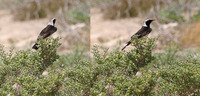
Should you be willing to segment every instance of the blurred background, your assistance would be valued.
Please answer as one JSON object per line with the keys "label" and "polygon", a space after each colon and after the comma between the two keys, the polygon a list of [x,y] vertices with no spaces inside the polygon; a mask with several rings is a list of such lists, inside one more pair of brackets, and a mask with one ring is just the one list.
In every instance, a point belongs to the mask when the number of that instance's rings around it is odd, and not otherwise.
{"label": "blurred background", "polygon": [[[57,19],[56,26],[59,30],[51,36],[56,37],[60,36],[63,38],[59,41],[63,44],[58,49],[59,54],[73,49],[73,46],[77,46],[81,48],[85,48],[89,51],[92,46],[96,44],[105,46],[111,49],[118,47],[122,48],[132,35],[140,29],[143,24],[143,21],[148,18],[156,19],[156,22],[153,22],[151,26],[153,30],[149,37],[151,38],[158,37],[157,44],[157,49],[162,49],[163,45],[167,45],[172,43],[177,45],[183,48],[190,48],[194,49],[198,47],[200,43],[200,28],[199,30],[200,22],[200,0],[100,0],[33,0],[0,0],[0,32],[1,36],[0,40],[0,44],[3,44],[8,51],[10,47],[14,47],[16,51],[17,50],[31,48],[41,30],[47,25],[50,19],[54,17]],[[127,50],[131,49],[130,45]]]}
{"label": "blurred background", "polygon": [[[143,24],[144,20],[148,18],[157,20],[151,24],[152,32],[148,37],[153,38],[158,38],[157,42],[157,49],[163,49],[163,46],[171,44],[172,45],[177,45],[181,48],[188,49],[186,48],[194,49],[198,47],[200,43],[200,0],[100,0],[102,1],[97,0],[93,0],[91,7],[91,46],[98,44],[108,47],[111,49],[118,47],[122,48],[130,38],[134,34],[140,29]],[[129,45],[126,50],[133,49]]]}
{"label": "blurred background", "polygon": [[63,38],[59,41],[63,44],[58,48],[58,53],[63,53],[67,51],[69,51],[75,46],[81,47],[86,49],[89,50],[90,40],[90,6],[88,0],[0,0],[0,33],[1,35],[0,40],[0,44],[4,45],[5,49],[9,51],[10,47],[14,47],[16,51],[22,49],[31,48],[33,44],[36,40],[38,36],[42,29],[46,27],[51,18],[56,18],[57,20],[55,25],[58,29],[57,32],[52,35],[52,37],[56,37],[60,36]]}

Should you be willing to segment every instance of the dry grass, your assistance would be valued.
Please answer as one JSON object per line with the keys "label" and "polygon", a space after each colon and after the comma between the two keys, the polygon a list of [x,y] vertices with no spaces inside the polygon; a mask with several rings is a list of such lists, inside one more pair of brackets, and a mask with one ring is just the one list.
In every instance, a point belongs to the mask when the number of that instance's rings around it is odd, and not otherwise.
{"label": "dry grass", "polygon": [[179,38],[180,41],[182,45],[184,45],[186,47],[192,47],[200,44],[200,37],[199,39],[200,35],[200,30],[199,29],[200,23],[200,19],[198,22],[188,27],[183,29],[181,32],[186,34],[184,34],[184,35]]}
{"label": "dry grass", "polygon": [[140,10],[141,12],[141,10],[145,12],[149,10],[152,6],[156,4],[156,0],[113,0],[115,1],[111,0],[110,1],[108,0],[104,0],[104,3],[99,5],[102,5],[100,6],[99,6],[102,10],[104,13],[104,17],[110,19],[122,18],[127,17],[134,17],[138,16],[139,12]]}
{"label": "dry grass", "polygon": [[193,14],[192,13],[193,9],[192,8],[198,7],[199,1],[197,0],[104,0],[100,2],[96,0],[94,0],[92,3],[92,7],[97,7],[101,8],[104,14],[104,17],[108,19],[115,19],[120,18],[133,17],[140,16],[146,18],[148,17],[155,18],[158,20],[160,20],[164,23],[167,23],[176,21],[181,22],[185,20],[186,18],[186,21],[189,21]]}
{"label": "dry grass", "polygon": [[27,1],[23,1],[21,4],[17,5],[13,5],[13,8],[11,8],[11,12],[13,13],[14,17],[15,20],[19,20],[24,21],[22,20],[36,19],[43,18],[47,17],[48,14],[52,14],[56,12],[59,8],[63,8],[65,3],[65,0],[57,0],[55,4],[55,1],[53,0],[37,0],[31,1],[33,0],[29,0]]}
{"label": "dry grass", "polygon": [[[83,19],[88,19],[90,7],[89,6],[89,0],[0,0],[0,8],[9,9],[10,9],[12,14],[14,15],[14,19],[17,20],[23,21],[24,20],[36,19],[48,17],[54,17],[58,14],[64,17],[66,17],[70,18],[69,21],[74,23],[81,22],[89,22]],[[88,17],[83,17],[86,16]]]}

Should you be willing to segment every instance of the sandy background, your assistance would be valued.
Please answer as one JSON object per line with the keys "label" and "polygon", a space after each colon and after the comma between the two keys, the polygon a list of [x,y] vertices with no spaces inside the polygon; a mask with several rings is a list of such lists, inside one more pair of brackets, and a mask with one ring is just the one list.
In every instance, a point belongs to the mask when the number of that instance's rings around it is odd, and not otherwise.
{"label": "sandy background", "polygon": [[[17,21],[13,19],[13,15],[9,12],[11,11],[4,10],[0,10],[0,32],[1,36],[0,40],[0,44],[4,46],[5,51],[7,52],[11,49],[9,48],[14,48],[14,51],[16,51],[24,49],[31,49],[36,40],[38,36],[42,29],[46,27],[49,22],[51,18],[37,19],[25,21]],[[58,53],[61,54],[70,51],[73,46],[73,43],[77,42],[83,39],[87,38],[87,36],[88,32],[81,29],[88,25],[83,23],[79,23],[74,25],[67,25],[67,29],[62,29],[61,26],[59,26],[58,22],[59,18],[55,18],[57,19],[57,21],[55,25],[58,29],[53,35],[50,35],[54,38],[59,37],[59,36],[63,38],[59,41],[63,44],[58,48]],[[87,35],[82,35],[83,37],[84,38],[80,38],[76,36],[81,36],[77,34],[85,34]],[[75,39],[78,38],[77,40]]]}
{"label": "sandy background", "polygon": [[[19,21],[14,21],[12,16],[9,11],[3,10],[1,10],[0,13],[0,32],[1,36],[0,40],[0,44],[3,44],[6,50],[7,50],[11,47],[13,47],[17,50],[19,50],[27,48],[31,48],[41,30],[48,24],[49,20],[47,19],[34,20],[24,21],[23,22]],[[59,34],[57,33],[56,33],[54,34]]]}
{"label": "sandy background", "polygon": [[[130,39],[132,35],[136,33],[142,26],[145,19],[144,20],[138,17],[134,18],[126,18],[113,20],[105,19],[103,18],[103,14],[100,10],[96,8],[92,8],[91,11],[91,36],[90,34],[91,40],[91,47],[95,45],[98,45],[106,47],[110,49],[113,49],[117,47],[123,48]],[[160,31],[154,27],[154,25],[157,26],[157,23],[155,22],[153,22],[151,26],[152,26],[153,31],[151,33],[148,37],[157,37],[160,33]],[[133,49],[131,48],[133,47],[129,46],[124,50],[128,50]]]}
{"label": "sandy background", "polygon": [[[105,19],[103,18],[103,14],[99,9],[95,8],[91,8],[90,20],[90,38],[88,38],[88,40],[90,39],[90,47],[91,49],[93,45],[99,45],[107,47],[110,49],[113,49],[117,47],[123,48],[121,47],[125,46],[126,42],[130,40],[130,37],[140,29],[143,24],[143,21],[146,19],[137,17],[133,18],[128,18],[112,20]],[[33,20],[23,21],[17,21],[13,20],[13,16],[9,11],[5,10],[0,10],[0,32],[1,36],[0,40],[0,44],[4,45],[6,51],[7,51],[11,48],[9,47],[14,47],[16,51],[24,49],[31,48],[35,41],[36,41],[37,37],[40,32],[48,23],[50,19],[49,18]],[[175,42],[178,42],[179,45],[183,45],[183,47],[188,48],[197,48],[200,43],[200,31],[199,29],[200,21],[196,22],[184,27],[185,28],[179,28],[182,30],[176,30],[178,25],[175,23],[173,23],[162,25],[158,22],[153,22],[151,26],[153,30],[149,36],[150,38],[155,37],[159,37],[159,42],[156,42],[158,46],[157,45],[157,49],[161,49],[161,46],[162,48],[164,44],[166,44],[171,40]],[[61,32],[64,30],[60,30],[59,25],[56,24],[57,28],[58,26],[58,31],[51,36],[56,37],[61,36],[65,38],[69,38],[68,35],[71,34],[76,34],[74,33],[78,31],[70,32]],[[58,51],[59,53],[63,53],[69,51],[69,43],[66,43],[66,39],[62,39],[64,40],[61,40],[62,45]],[[79,30],[83,27],[88,25],[82,24],[77,24],[75,25],[69,25],[70,29],[74,30],[78,29]],[[131,48],[133,47],[129,46],[125,49],[128,50],[133,49]],[[161,27],[157,28],[159,27],[157,26],[163,26]],[[70,46],[73,45],[72,43]],[[80,38],[82,37],[77,37]],[[88,37],[83,37],[86,38]]]}

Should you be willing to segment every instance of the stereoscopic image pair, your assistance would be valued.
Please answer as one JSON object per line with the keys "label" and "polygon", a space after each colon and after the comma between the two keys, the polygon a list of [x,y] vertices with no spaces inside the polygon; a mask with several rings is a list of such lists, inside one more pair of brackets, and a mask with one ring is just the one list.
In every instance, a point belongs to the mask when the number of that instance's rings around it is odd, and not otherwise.
{"label": "stereoscopic image pair", "polygon": [[198,0],[0,0],[0,31],[1,35],[0,42],[0,96],[150,96],[199,96],[200,94],[200,29],[200,1]]}

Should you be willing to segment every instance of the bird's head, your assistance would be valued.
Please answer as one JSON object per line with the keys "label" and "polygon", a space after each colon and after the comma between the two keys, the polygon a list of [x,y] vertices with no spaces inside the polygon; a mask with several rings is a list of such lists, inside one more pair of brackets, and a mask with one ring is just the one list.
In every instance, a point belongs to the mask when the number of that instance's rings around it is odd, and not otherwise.
{"label": "bird's head", "polygon": [[55,25],[56,19],[54,18],[52,18],[48,25],[50,25],[54,26]]}
{"label": "bird's head", "polygon": [[151,22],[156,20],[151,19],[147,19],[144,21],[144,25],[142,26],[146,27],[150,27]]}

